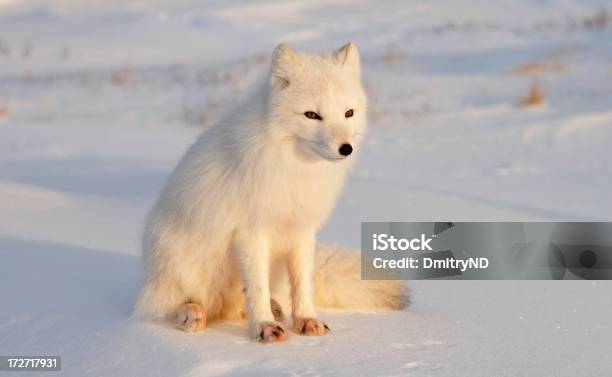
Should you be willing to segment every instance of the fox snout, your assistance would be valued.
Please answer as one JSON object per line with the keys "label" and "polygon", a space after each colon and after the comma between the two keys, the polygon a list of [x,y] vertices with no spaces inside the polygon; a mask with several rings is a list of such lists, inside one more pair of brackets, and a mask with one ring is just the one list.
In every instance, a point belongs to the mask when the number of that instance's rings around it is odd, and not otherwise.
{"label": "fox snout", "polygon": [[333,159],[342,159],[351,155],[354,151],[353,136],[348,128],[344,125],[328,126],[322,137],[325,141],[324,143],[328,145],[329,151]]}

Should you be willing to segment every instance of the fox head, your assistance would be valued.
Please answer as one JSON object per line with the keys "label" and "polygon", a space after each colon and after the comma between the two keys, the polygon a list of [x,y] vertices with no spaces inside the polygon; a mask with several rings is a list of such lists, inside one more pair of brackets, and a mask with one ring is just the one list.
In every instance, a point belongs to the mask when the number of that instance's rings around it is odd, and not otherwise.
{"label": "fox head", "polygon": [[285,44],[280,44],[274,51],[271,70],[269,90],[269,114],[282,136],[294,144],[297,152],[302,157],[316,160],[341,161],[350,156],[357,148],[366,125],[366,97],[361,84],[359,53],[354,43],[349,43],[331,54],[316,54],[296,53]]}

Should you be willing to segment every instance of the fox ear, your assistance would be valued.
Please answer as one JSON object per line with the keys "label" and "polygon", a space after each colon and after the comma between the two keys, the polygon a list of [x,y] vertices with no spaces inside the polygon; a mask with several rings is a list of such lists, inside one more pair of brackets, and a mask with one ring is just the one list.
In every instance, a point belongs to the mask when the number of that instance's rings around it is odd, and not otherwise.
{"label": "fox ear", "polygon": [[271,71],[270,84],[272,88],[281,89],[289,85],[291,79],[297,75],[302,70],[303,66],[300,59],[290,47],[284,43],[280,43],[275,49],[273,54]]}
{"label": "fox ear", "polygon": [[359,77],[360,73],[360,62],[359,53],[356,46],[352,42],[348,42],[348,43],[335,52],[334,52],[333,56],[337,64],[345,68],[350,70]]}

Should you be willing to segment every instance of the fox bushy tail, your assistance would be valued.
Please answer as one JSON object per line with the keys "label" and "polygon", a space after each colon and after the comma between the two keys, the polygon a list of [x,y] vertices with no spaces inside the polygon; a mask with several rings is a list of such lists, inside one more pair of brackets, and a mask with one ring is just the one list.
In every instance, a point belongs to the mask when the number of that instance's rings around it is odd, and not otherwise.
{"label": "fox bushy tail", "polygon": [[359,253],[342,247],[327,245],[319,245],[316,252],[315,269],[315,305],[320,308],[332,308],[369,310],[384,309],[403,309],[409,304],[409,292],[406,286],[402,281],[388,280],[361,280],[361,262]]}

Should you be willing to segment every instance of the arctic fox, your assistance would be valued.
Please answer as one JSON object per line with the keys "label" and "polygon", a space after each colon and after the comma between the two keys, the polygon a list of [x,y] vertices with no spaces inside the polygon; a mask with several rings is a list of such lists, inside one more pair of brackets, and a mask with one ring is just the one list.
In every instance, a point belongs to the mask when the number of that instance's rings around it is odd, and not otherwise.
{"label": "arctic fox", "polygon": [[401,308],[406,302],[406,287],[398,281],[361,281],[359,254],[336,247],[316,245],[315,235],[332,210],[366,126],[366,98],[361,84],[359,54],[354,44],[349,43],[337,51],[327,54],[297,53],[282,43],[274,50],[270,76],[263,90],[245,107],[237,108],[225,119],[202,134],[176,167],[149,216],[144,236],[144,279],[137,307],[137,315],[155,319],[173,319],[178,327],[186,331],[201,331],[211,320],[248,318],[250,336],[261,342],[276,342],[286,339],[281,303],[286,296],[292,312],[292,330],[302,335],[325,335],[330,328],[316,317],[315,307],[353,308],[358,309]]}

